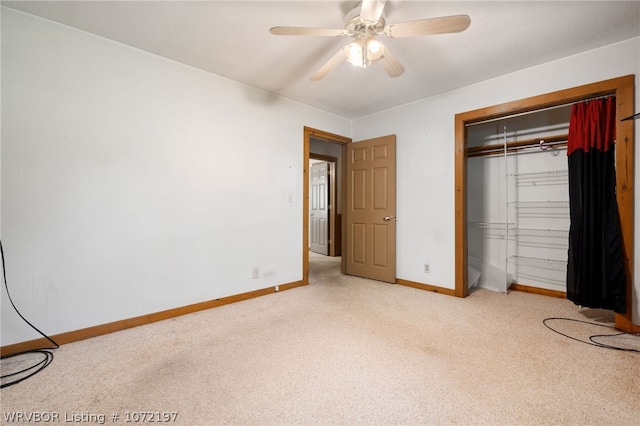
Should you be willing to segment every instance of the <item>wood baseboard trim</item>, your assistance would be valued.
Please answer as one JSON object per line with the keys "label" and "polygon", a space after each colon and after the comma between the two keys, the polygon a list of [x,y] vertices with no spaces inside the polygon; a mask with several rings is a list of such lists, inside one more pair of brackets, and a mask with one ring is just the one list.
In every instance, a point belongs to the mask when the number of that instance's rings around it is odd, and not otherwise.
{"label": "wood baseboard trim", "polygon": [[[509,290],[520,291],[554,297],[565,299],[567,299],[566,291],[564,292],[534,287],[514,283],[510,285]],[[634,324],[627,318],[623,315],[615,314],[615,328],[618,330],[631,333],[636,333],[640,332],[640,326]]]}
{"label": "wood baseboard trim", "polygon": [[283,284],[279,285],[279,290],[276,291],[282,291],[291,289],[307,285],[309,284],[302,281],[297,281],[291,283]]}
{"label": "wood baseboard trim", "polygon": [[515,283],[512,283],[509,288],[509,290],[519,291],[553,297],[565,299],[567,298],[566,292],[529,286]]}
{"label": "wood baseboard trim", "polygon": [[455,296],[455,289],[451,289],[425,284],[415,282],[407,280],[401,279],[396,279],[396,284],[402,285],[418,289],[437,293],[451,296]]}
{"label": "wood baseboard trim", "polygon": [[624,315],[615,313],[615,328],[618,330],[630,333],[640,333],[640,325],[633,324],[631,320]]}
{"label": "wood baseboard trim", "polygon": [[[296,281],[253,291],[207,301],[131,318],[50,336],[52,340],[61,345],[107,334],[188,314],[262,296],[280,291],[283,291],[306,285],[303,281]],[[0,356],[4,357],[26,351],[51,347],[51,343],[45,337],[33,340],[0,347]]]}

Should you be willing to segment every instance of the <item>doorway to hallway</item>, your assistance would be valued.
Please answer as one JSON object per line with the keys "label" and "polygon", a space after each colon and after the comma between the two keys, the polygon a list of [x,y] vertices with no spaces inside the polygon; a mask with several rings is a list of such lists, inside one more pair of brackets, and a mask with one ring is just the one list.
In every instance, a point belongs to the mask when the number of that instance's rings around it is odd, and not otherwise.
{"label": "doorway to hallway", "polygon": [[[340,256],[344,248],[344,242],[341,237],[342,221],[341,211],[344,192],[343,188],[344,184],[342,179],[343,169],[342,159],[346,152],[346,144],[350,143],[351,139],[305,126],[304,131],[303,148],[304,154],[303,161],[304,171],[303,190],[304,194],[303,199],[303,283],[309,283],[309,258],[311,251],[311,206],[311,166],[310,159],[316,159],[324,161],[335,162],[335,188],[334,192],[335,200],[329,212],[329,221],[327,229],[330,233],[333,227],[333,235],[326,238],[332,242],[329,246],[329,253],[335,257]],[[340,270],[344,274],[344,269],[341,262]],[[335,217],[331,223],[331,216]]]}

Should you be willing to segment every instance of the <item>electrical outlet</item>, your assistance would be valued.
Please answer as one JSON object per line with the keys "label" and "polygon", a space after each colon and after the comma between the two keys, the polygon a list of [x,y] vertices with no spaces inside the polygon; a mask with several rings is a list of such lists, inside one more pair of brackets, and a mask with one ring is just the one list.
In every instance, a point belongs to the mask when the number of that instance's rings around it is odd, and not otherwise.
{"label": "electrical outlet", "polygon": [[260,268],[258,267],[253,267],[252,272],[252,279],[259,279],[260,277]]}
{"label": "electrical outlet", "polygon": [[424,264],[424,273],[430,273],[430,265],[428,264]]}

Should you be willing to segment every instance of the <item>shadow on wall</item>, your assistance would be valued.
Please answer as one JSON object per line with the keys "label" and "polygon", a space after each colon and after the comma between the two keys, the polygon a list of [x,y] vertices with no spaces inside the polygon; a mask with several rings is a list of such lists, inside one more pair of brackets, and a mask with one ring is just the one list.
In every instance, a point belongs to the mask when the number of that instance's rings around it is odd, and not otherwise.
{"label": "shadow on wall", "polygon": [[260,105],[272,105],[276,103],[282,99],[278,96],[272,93],[255,89],[250,87],[243,86],[242,89],[245,95],[245,99],[252,103]]}

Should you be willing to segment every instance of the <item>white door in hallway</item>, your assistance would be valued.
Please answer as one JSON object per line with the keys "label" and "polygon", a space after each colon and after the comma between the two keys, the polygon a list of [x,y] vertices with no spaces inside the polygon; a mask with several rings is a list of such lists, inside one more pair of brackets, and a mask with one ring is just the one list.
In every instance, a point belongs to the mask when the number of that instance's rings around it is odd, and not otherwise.
{"label": "white door in hallway", "polygon": [[326,161],[320,163],[316,163],[311,166],[310,178],[310,247],[311,251],[325,255],[329,254],[328,234],[329,230],[328,224],[329,218],[328,211],[329,205],[328,201],[329,197],[329,165]]}

